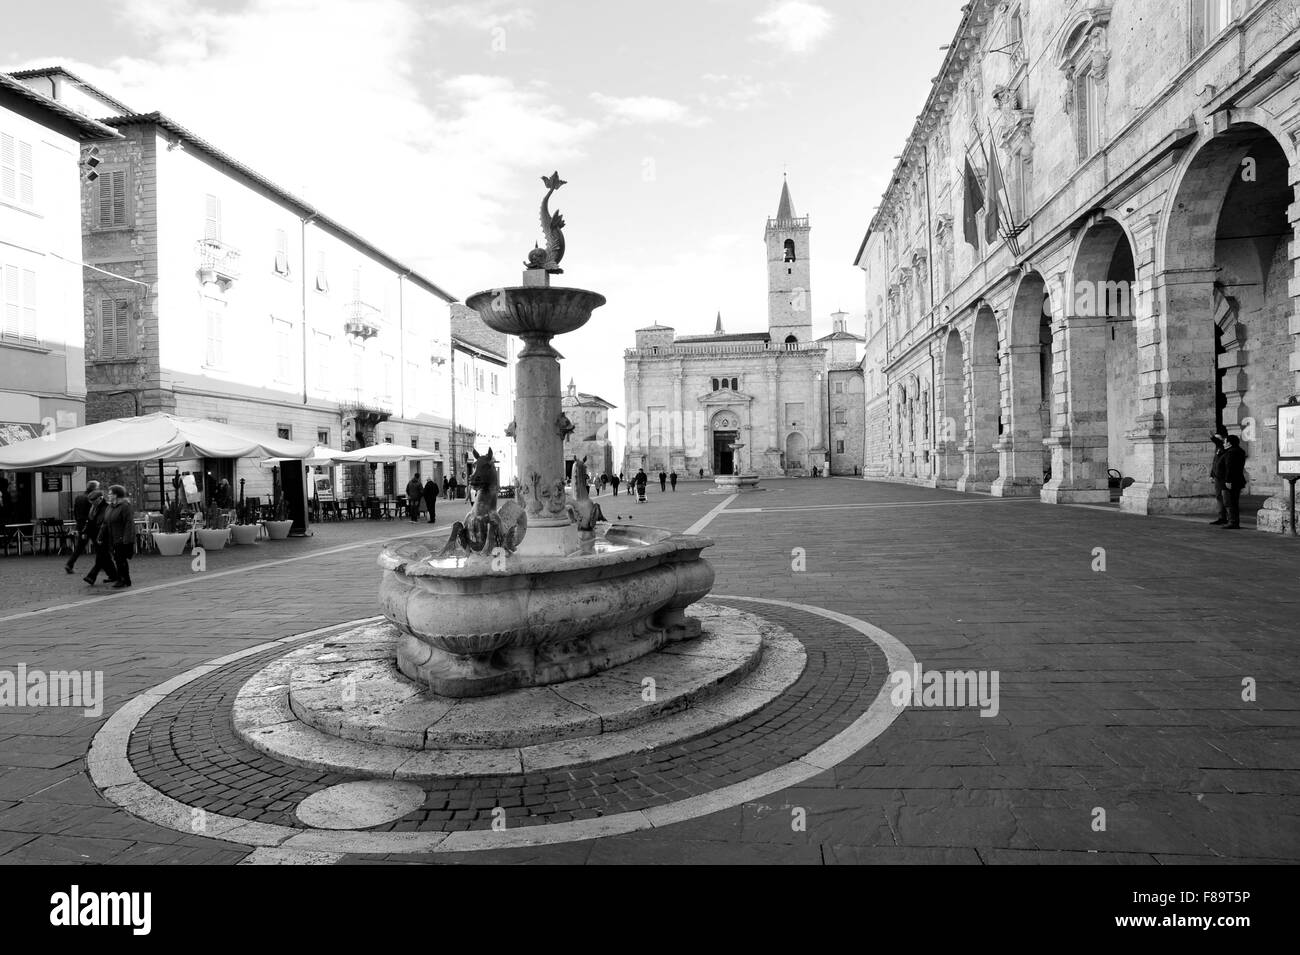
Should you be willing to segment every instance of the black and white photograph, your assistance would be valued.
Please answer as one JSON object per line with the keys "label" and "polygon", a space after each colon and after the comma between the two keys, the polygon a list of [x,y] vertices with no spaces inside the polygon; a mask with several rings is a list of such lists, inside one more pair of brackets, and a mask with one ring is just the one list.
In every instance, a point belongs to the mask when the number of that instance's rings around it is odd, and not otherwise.
{"label": "black and white photograph", "polygon": [[[191,916],[173,892],[222,885],[219,933],[237,931],[243,897],[302,892],[300,902],[396,884],[393,867],[458,865],[459,881],[513,866],[715,868],[783,881],[784,865],[851,866],[836,889],[875,885],[888,912],[943,912],[947,894],[998,919],[1010,940],[1053,912],[1052,931],[1240,941],[1264,924],[1272,873],[1300,860],[1300,0],[374,0],[53,0],[0,10],[0,875],[34,896],[1,904],[6,923],[135,942]],[[264,865],[295,866],[301,877],[263,882]]]}

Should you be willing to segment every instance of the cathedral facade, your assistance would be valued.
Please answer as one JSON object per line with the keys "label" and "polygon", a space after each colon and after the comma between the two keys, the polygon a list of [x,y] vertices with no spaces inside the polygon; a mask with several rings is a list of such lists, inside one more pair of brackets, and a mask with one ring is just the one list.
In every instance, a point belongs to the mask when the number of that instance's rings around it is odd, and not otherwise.
{"label": "cathedral facade", "polygon": [[814,466],[825,473],[835,447],[835,468],[853,473],[852,451],[860,442],[835,443],[836,428],[848,428],[849,415],[836,416],[836,404],[861,398],[862,388],[849,388],[862,340],[846,331],[840,314],[832,334],[813,340],[809,248],[810,220],[795,213],[787,183],[783,183],[776,216],[767,220],[764,235],[768,277],[768,324],[765,330],[727,334],[719,314],[713,335],[677,336],[673,327],[657,324],[637,330],[635,347],[625,351],[625,386],[628,420],[623,473],[671,471],[694,475],[753,473],[767,477],[808,475]]}

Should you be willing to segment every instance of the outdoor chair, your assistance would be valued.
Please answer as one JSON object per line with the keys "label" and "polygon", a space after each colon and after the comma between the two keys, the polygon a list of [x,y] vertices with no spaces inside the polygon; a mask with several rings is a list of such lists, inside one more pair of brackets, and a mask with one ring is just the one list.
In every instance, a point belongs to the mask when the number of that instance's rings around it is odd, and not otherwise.
{"label": "outdoor chair", "polygon": [[57,554],[61,555],[66,551],[71,552],[74,533],[66,528],[63,519],[57,518],[41,518],[38,524],[38,530],[41,540],[41,549],[43,554],[49,554],[53,550]]}
{"label": "outdoor chair", "polygon": [[29,554],[35,553],[32,538],[29,534],[22,533],[20,529],[14,528],[0,527],[0,544],[3,548],[3,553],[7,555],[12,547],[21,556],[23,547],[25,544]]}

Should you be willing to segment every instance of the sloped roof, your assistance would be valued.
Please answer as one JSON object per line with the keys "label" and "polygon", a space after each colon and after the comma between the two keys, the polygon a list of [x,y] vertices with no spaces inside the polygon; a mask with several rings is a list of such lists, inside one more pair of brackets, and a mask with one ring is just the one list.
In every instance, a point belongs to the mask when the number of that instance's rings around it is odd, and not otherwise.
{"label": "sloped roof", "polygon": [[788,182],[783,178],[783,182],[776,217],[777,222],[791,221],[796,218],[796,214],[794,210],[788,187]]}
{"label": "sloped roof", "polygon": [[0,73],[0,95],[24,101],[44,112],[59,125],[71,127],[80,141],[122,138],[122,134],[105,124],[89,118],[74,110],[32,89],[9,74]]}
{"label": "sloped roof", "polygon": [[714,343],[748,341],[770,341],[770,334],[766,332],[752,332],[750,333],[712,334],[684,336],[676,338],[677,343]]}
{"label": "sloped roof", "polygon": [[110,95],[71,71],[59,65],[14,71],[9,74],[16,79],[23,79],[61,75],[71,80],[88,92],[102,100],[112,108],[117,110],[124,114],[132,113],[132,109],[121,101]]}

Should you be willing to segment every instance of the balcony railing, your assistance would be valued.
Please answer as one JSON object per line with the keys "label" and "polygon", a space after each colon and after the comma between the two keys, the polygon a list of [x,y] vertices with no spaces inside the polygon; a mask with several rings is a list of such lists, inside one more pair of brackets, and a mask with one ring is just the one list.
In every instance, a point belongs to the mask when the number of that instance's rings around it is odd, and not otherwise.
{"label": "balcony railing", "polygon": [[198,259],[198,274],[201,282],[205,284],[214,283],[219,284],[224,289],[239,278],[240,251],[216,239],[201,239],[196,244],[196,251]]}

